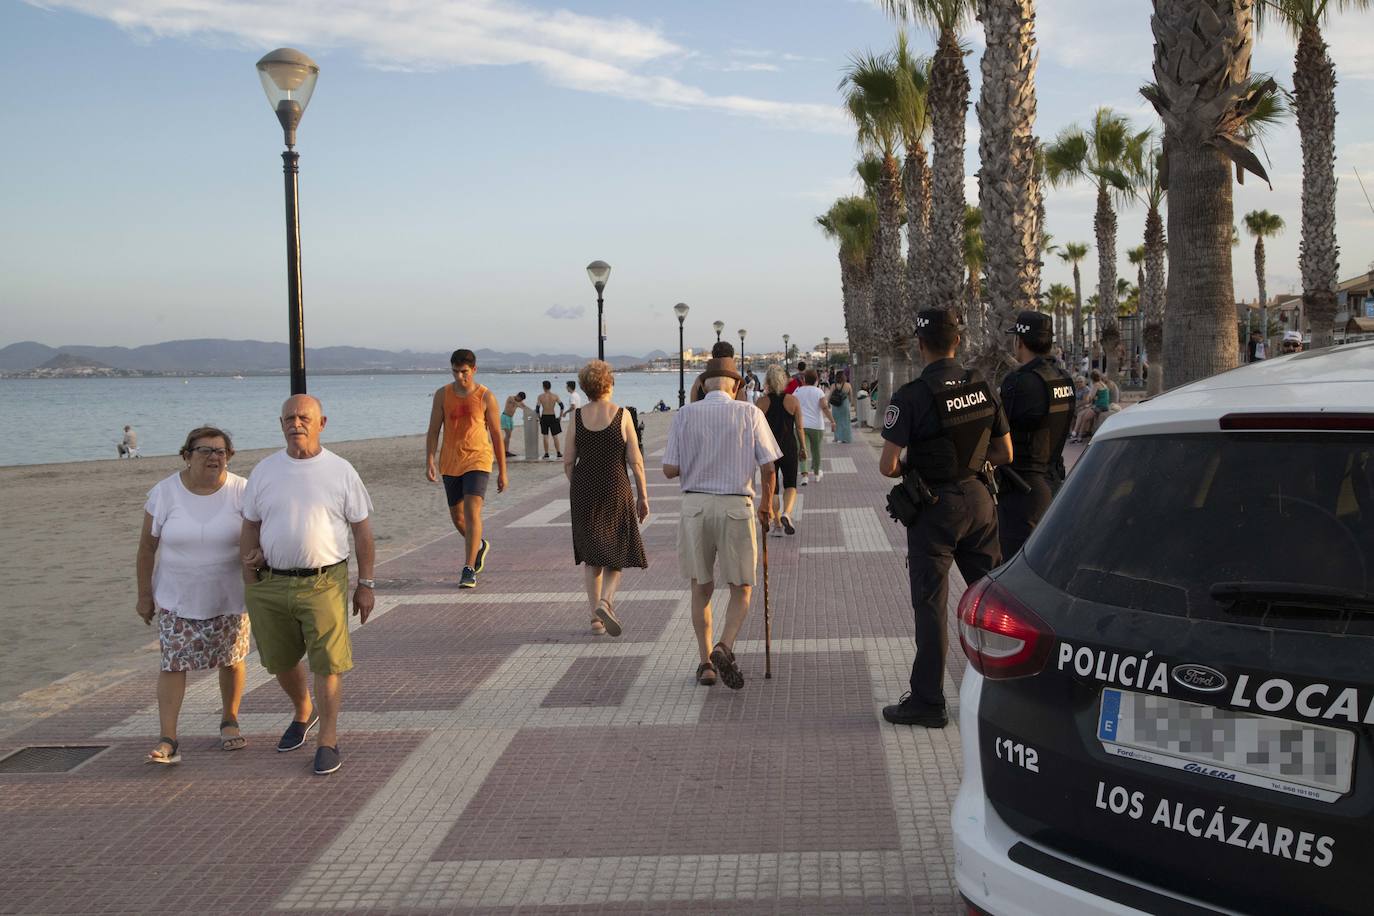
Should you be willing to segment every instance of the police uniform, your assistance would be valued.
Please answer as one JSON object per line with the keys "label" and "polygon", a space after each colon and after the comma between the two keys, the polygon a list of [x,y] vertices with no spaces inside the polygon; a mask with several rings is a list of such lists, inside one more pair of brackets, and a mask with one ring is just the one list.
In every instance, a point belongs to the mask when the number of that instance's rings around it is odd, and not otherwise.
{"label": "police uniform", "polygon": [[[1062,452],[1071,430],[1074,415],[1075,395],[1072,379],[1046,357],[1036,356],[1006,377],[1001,387],[1001,401],[1010,427],[1013,449],[1012,469],[1031,487],[1028,493],[1003,476],[997,507],[1002,558],[1010,558],[1019,550],[1048,509],[1065,476]],[[1024,310],[1018,315],[1016,325],[1008,330],[1029,342],[1052,340],[1052,319],[1046,314]]]}
{"label": "police uniform", "polygon": [[[966,370],[952,358],[930,362],[919,377],[894,393],[884,416],[883,439],[906,449],[906,470],[917,470],[938,501],[924,507],[907,532],[910,587],[915,617],[916,655],[911,674],[909,703],[925,708],[933,721],[913,720],[912,724],[943,724],[943,674],[947,641],[946,618],[949,568],[954,561],[967,582],[975,582],[1000,562],[995,505],[987,485],[978,476],[991,441],[1008,433],[1007,421],[991,387],[976,370]],[[958,313],[931,309],[917,316],[917,333],[931,322],[959,323]],[[884,709],[885,718],[905,704]]]}

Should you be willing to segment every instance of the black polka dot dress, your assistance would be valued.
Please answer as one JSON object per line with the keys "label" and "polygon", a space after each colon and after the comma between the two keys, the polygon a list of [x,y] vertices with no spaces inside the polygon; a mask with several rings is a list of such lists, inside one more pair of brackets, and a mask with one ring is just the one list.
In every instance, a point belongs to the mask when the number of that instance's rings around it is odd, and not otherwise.
{"label": "black polka dot dress", "polygon": [[648,565],[641,539],[633,492],[626,466],[626,443],[622,433],[624,408],[620,408],[605,429],[591,431],[584,426],[580,409],[575,412],[575,458],[570,489],[571,514],[575,562],[609,569],[644,568]]}

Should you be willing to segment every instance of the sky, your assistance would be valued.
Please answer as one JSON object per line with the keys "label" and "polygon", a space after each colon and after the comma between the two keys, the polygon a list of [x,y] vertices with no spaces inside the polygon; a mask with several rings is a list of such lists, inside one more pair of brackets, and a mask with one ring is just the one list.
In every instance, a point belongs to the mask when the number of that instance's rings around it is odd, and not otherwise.
{"label": "sky", "polygon": [[[675,302],[688,303],[687,346],[709,345],[714,319],[748,331],[746,349],[779,349],[783,332],[806,344],[844,336],[836,251],[814,223],[837,197],[857,191],[854,133],[841,112],[837,87],[850,54],[891,47],[897,26],[870,0],[565,0],[558,2],[474,0],[0,0],[0,137],[0,343],[137,345],[181,338],[286,339],[286,300],[281,134],[253,68],[260,55],[281,45],[299,48],[317,60],[322,74],[298,133],[306,343],[443,351],[454,348],[594,353],[596,297],[583,267],[597,258],[613,265],[605,296],[609,353],[637,355],[676,347]],[[1038,135],[1048,138],[1107,104],[1145,128],[1157,122],[1137,88],[1149,78],[1152,49],[1148,0],[1045,0],[1039,8]],[[1373,11],[1338,15],[1327,30],[1337,70],[1338,233],[1342,278],[1364,272],[1374,260],[1374,213],[1354,175],[1374,194],[1374,21]],[[1261,207],[1284,217],[1287,231],[1267,244],[1270,293],[1297,292],[1301,155],[1291,122],[1275,129],[1263,143],[1273,190],[1252,178],[1236,190],[1236,216]],[[1058,241],[1092,241],[1092,190],[1081,186],[1047,193],[1048,229]],[[1293,40],[1274,28],[1257,41],[1254,67],[1291,86]],[[1120,213],[1120,271],[1134,279],[1124,251],[1141,240],[1144,212],[1136,205]],[[1249,238],[1234,252],[1237,296],[1257,295]],[[977,122],[970,104],[967,171],[970,204],[976,199]],[[967,36],[976,101],[981,34],[975,24]],[[1069,282],[1067,269],[1051,257],[1043,283]],[[934,48],[928,33],[913,31],[918,50]]]}

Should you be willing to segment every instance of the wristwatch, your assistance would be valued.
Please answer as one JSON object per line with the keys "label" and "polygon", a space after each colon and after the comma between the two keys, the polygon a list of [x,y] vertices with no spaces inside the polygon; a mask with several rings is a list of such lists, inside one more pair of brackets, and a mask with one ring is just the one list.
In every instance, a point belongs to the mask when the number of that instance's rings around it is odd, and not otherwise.
{"label": "wristwatch", "polygon": [[359,578],[357,581],[357,586],[364,587],[375,590],[376,585],[375,583],[375,579],[369,579]]}

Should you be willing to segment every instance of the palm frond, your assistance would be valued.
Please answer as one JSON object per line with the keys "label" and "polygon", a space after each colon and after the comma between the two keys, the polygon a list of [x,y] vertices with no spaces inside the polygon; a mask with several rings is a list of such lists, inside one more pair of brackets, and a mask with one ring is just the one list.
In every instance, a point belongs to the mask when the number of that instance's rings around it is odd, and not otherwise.
{"label": "palm frond", "polygon": [[1256,32],[1262,32],[1272,24],[1282,26],[1295,40],[1307,25],[1321,27],[1329,12],[1364,11],[1371,7],[1370,0],[1257,0],[1254,9]]}
{"label": "palm frond", "polygon": [[975,0],[877,0],[879,7],[892,17],[902,21],[909,21],[926,27],[937,33],[941,32],[958,34],[973,22],[976,5]]}

